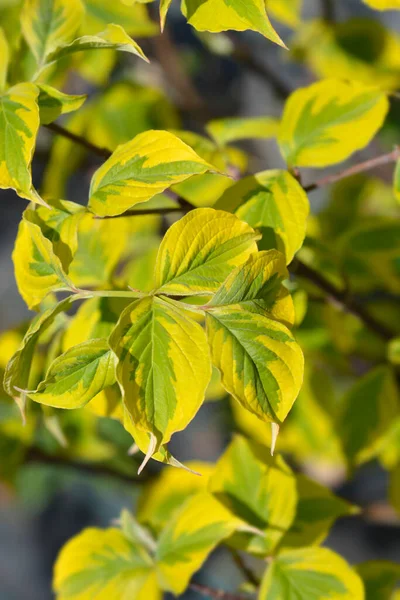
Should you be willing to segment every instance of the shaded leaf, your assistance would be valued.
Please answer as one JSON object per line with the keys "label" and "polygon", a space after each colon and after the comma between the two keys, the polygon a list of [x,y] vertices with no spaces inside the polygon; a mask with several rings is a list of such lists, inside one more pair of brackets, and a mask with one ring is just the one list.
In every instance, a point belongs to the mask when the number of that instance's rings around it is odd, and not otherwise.
{"label": "shaded leaf", "polygon": [[276,137],[279,130],[279,121],[271,117],[254,117],[250,118],[227,118],[210,121],[207,125],[207,131],[221,147],[228,143],[245,139],[262,139]]}
{"label": "shaded leaf", "polygon": [[39,106],[40,116],[41,123],[46,124],[50,123],[58,118],[60,115],[72,112],[80,108],[88,97],[85,95],[71,95],[65,94],[48,85],[41,84],[38,85],[39,91],[39,96],[37,101]]}

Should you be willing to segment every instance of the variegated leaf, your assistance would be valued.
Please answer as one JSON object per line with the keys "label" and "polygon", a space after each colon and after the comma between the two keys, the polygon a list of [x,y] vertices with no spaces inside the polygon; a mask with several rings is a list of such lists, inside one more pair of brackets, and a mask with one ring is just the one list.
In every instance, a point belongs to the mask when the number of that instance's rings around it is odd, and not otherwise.
{"label": "variegated leaf", "polygon": [[0,96],[0,188],[13,188],[21,197],[38,202],[43,202],[32,187],[31,165],[39,124],[39,110],[37,102],[38,88],[32,83],[22,83],[13,87]]}
{"label": "variegated leaf", "polygon": [[183,181],[192,175],[204,173],[214,168],[203,160],[188,146],[172,133],[152,130],[139,134],[131,141],[118,147],[109,159],[93,175],[90,190],[89,207],[96,215],[103,216],[120,214],[135,205],[146,201],[175,183]]}
{"label": "variegated leaf", "polygon": [[101,391],[115,382],[115,357],[108,345],[106,340],[100,338],[87,341],[71,348],[54,360],[47,371],[45,379],[39,385],[36,391],[27,395],[33,400],[51,407],[68,409],[79,408],[85,405]]}
{"label": "variegated leaf", "polygon": [[162,292],[177,295],[183,295],[211,293],[217,290],[226,277],[234,267],[245,262],[250,254],[257,251],[256,241],[260,237],[252,228],[232,214],[208,208],[201,208],[190,212],[170,228],[164,238],[159,250],[156,265],[156,285]]}
{"label": "variegated leaf", "polygon": [[21,22],[23,34],[35,57],[39,66],[43,66],[47,61],[47,57],[59,46],[71,41],[79,28],[81,24],[83,16],[83,6],[81,0],[25,0],[21,15]]}
{"label": "variegated leaf", "polygon": [[204,399],[206,389],[211,376],[211,366],[205,333],[199,324],[188,318],[177,303],[156,297],[147,297],[133,303],[123,312],[117,325],[110,337],[110,346],[118,357],[117,378],[123,391],[125,405],[137,429],[150,433],[153,444],[149,449],[149,458],[163,444],[168,442],[174,432],[184,429],[194,416]]}
{"label": "variegated leaf", "polygon": [[42,84],[38,84],[39,96],[37,101],[39,106],[40,116],[41,123],[46,124],[50,123],[58,118],[60,115],[72,112],[80,108],[86,100],[87,95],[68,95],[48,85]]}

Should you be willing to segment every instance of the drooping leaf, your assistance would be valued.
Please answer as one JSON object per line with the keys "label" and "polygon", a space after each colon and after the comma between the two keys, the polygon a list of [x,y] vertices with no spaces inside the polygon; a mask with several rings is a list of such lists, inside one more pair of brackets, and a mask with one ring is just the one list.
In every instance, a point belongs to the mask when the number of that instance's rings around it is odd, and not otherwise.
{"label": "drooping leaf", "polygon": [[296,91],[291,95],[286,103],[279,133],[279,142],[282,154],[290,166],[323,167],[343,161],[356,151],[366,146],[381,127],[388,111],[388,102],[385,94],[376,89],[354,81],[350,82],[331,79],[327,79]]}
{"label": "drooping leaf", "polygon": [[296,480],[298,499],[296,510],[296,514],[293,521],[292,526],[282,539],[280,546],[282,548],[296,548],[320,544],[323,542],[336,519],[357,513],[359,509],[332,493],[329,489],[313,480],[302,474],[296,474]]}
{"label": "drooping leaf", "polygon": [[160,0],[160,5],[159,9],[160,15],[160,21],[161,31],[165,30],[164,29],[168,11],[171,4],[172,0]]}
{"label": "drooping leaf", "polygon": [[138,44],[132,39],[120,25],[110,24],[103,31],[95,35],[86,35],[72,41],[71,43],[59,46],[47,56],[46,63],[50,64],[72,54],[78,52],[96,50],[114,50],[123,51],[137,56],[148,62],[148,60]]}
{"label": "drooping leaf", "polygon": [[224,539],[228,537],[236,530],[244,526],[243,522],[234,516],[210,494],[203,492],[199,492],[185,503],[181,510],[177,512],[164,529],[159,539],[155,559],[159,581],[163,589],[178,595],[184,592],[193,574],[197,571],[214,548]]}
{"label": "drooping leaf", "polygon": [[370,560],[357,565],[356,570],[363,581],[365,588],[365,600],[392,600],[395,586],[400,577],[400,566],[396,563],[382,560],[378,561]]}
{"label": "drooping leaf", "polygon": [[245,139],[262,139],[276,137],[279,130],[279,121],[271,117],[253,117],[251,118],[228,118],[215,120],[208,123],[206,128],[208,132],[219,145],[223,146],[228,143]]}
{"label": "drooping leaf", "polygon": [[161,592],[158,586],[153,566],[153,561],[145,549],[124,536],[120,530],[111,528],[106,530],[89,528],[73,538],[63,547],[55,565],[53,585],[57,600],[87,600],[95,598],[99,600],[124,600],[129,597],[139,600],[161,600]]}
{"label": "drooping leaf", "polygon": [[10,54],[9,49],[9,45],[6,37],[2,28],[0,26],[0,93],[4,89],[6,84],[9,65]]}
{"label": "drooping leaf", "polygon": [[239,31],[252,30],[260,33],[277,44],[286,47],[279,36],[273,28],[269,20],[266,9],[264,0],[248,0],[244,3],[240,0],[182,0],[181,8],[183,13],[186,17],[189,24],[199,31],[221,32],[231,29]]}
{"label": "drooping leaf", "polygon": [[279,253],[272,251],[260,253],[250,258],[243,267],[237,267],[229,276],[206,309],[206,322],[213,363],[222,373],[222,383],[226,390],[246,408],[262,420],[279,424],[285,419],[299,392],[302,383],[304,359],[300,348],[295,341],[287,326],[279,321],[293,323],[293,306],[290,298],[280,283],[285,274],[283,261],[279,259]]}
{"label": "drooping leaf", "polygon": [[148,200],[157,194],[162,192],[174,183],[182,181],[193,175],[203,173],[213,168],[197,155],[193,150],[174,135],[165,131],[148,131],[136,136],[132,141],[118,147],[113,154],[95,173],[92,179],[90,191],[89,207],[96,215],[103,216],[120,214],[137,204]]}
{"label": "drooping leaf", "polygon": [[283,552],[273,559],[268,567],[262,582],[258,600],[326,600],[364,600],[364,591],[362,582],[358,575],[350,567],[345,560],[332,551],[326,548],[302,548],[297,550]]}
{"label": "drooping leaf", "polygon": [[150,481],[144,488],[139,498],[137,517],[140,522],[150,525],[154,529],[159,530],[169,522],[175,512],[179,510],[187,499],[197,493],[206,490],[210,476],[215,468],[213,464],[197,461],[191,461],[184,464],[190,469],[200,474],[202,476],[196,476],[191,472],[180,469],[164,469],[155,481]]}
{"label": "drooping leaf", "polygon": [[47,124],[57,119],[60,115],[72,112],[80,108],[88,97],[85,95],[70,95],[63,93],[48,85],[42,84],[38,84],[39,96],[37,101],[39,106],[40,116],[40,123]]}
{"label": "drooping leaf", "polygon": [[12,397],[16,394],[16,387],[24,390],[27,389],[34,354],[39,337],[53,324],[58,315],[69,310],[75,301],[82,299],[79,295],[74,295],[63,300],[54,306],[51,307],[33,320],[22,341],[19,348],[9,361],[6,368],[3,382],[5,391]]}
{"label": "drooping leaf", "polygon": [[395,378],[390,368],[385,366],[375,368],[359,379],[350,389],[343,401],[342,410],[337,423],[337,429],[341,437],[346,457],[351,464],[359,464],[373,457],[379,449],[380,443],[399,413],[399,401]]}
{"label": "drooping leaf", "polygon": [[202,294],[216,291],[232,269],[246,260],[250,254],[257,251],[256,241],[259,237],[252,228],[232,215],[225,212],[207,208],[202,208],[191,211],[170,228],[164,238],[159,250],[156,265],[156,284],[162,292],[177,295]]}
{"label": "drooping leaf", "polygon": [[45,379],[39,385],[35,392],[28,394],[30,398],[36,402],[57,408],[81,408],[105,388],[115,383],[115,358],[105,339],[100,338],[87,341],[73,347],[54,360],[47,371]]}
{"label": "drooping leaf", "polygon": [[293,473],[281,457],[272,458],[266,448],[237,435],[219,460],[210,479],[209,489],[215,496],[232,514],[246,522],[252,527],[259,530],[258,534],[242,533],[237,535],[234,543],[241,549],[254,554],[264,556],[269,555],[291,525],[296,511],[297,494],[296,489],[296,480]]}
{"label": "drooping leaf", "polygon": [[156,297],[147,297],[133,303],[123,312],[117,325],[110,337],[110,346],[118,357],[117,378],[123,391],[125,404],[136,427],[144,432],[150,432],[156,442],[152,454],[163,444],[167,443],[174,432],[184,429],[194,416],[204,399],[204,394],[211,376],[211,368],[206,337],[200,325],[189,319],[177,303]]}
{"label": "drooping leaf", "polygon": [[49,55],[58,47],[71,41],[79,28],[81,24],[83,16],[83,6],[81,0],[26,0],[21,13],[21,23],[24,36],[36,59],[39,66],[43,66],[47,61]]}
{"label": "drooping leaf", "polygon": [[14,264],[15,275],[19,291],[30,309],[36,309],[43,299],[52,291],[70,290],[73,285],[64,270],[60,258],[56,255],[52,243],[42,232],[40,218],[35,211],[27,209],[24,214],[19,226],[16,242],[12,256]]}
{"label": "drooping leaf", "polygon": [[41,203],[41,199],[32,187],[31,163],[36,141],[37,132],[39,127],[39,109],[37,104],[38,88],[32,83],[20,83],[11,88],[7,92],[0,96],[0,189],[13,188],[21,197]]}
{"label": "drooping leaf", "polygon": [[301,186],[288,171],[272,170],[262,172],[242,179],[229,188],[221,197],[214,207],[233,212],[242,220],[243,220],[262,233],[262,239],[259,243],[259,248],[263,250],[271,248],[276,248],[285,254],[287,263],[291,262],[295,254],[301,246],[305,238],[307,217],[309,213],[309,205],[307,197]]}

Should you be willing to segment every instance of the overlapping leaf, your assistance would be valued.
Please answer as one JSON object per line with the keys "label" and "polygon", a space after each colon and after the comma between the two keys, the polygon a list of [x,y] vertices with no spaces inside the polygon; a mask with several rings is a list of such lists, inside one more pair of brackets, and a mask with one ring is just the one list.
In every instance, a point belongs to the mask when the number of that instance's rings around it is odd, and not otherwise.
{"label": "overlapping leaf", "polygon": [[400,10],[400,0],[363,0],[366,4],[375,9],[380,10],[392,10],[396,9]]}
{"label": "overlapping leaf", "polygon": [[173,433],[182,429],[187,425],[196,413],[204,398],[205,391],[211,376],[211,369],[208,349],[205,334],[200,325],[187,317],[177,303],[156,297],[147,297],[133,303],[123,312],[119,321],[110,338],[110,344],[118,358],[117,377],[124,394],[124,401],[136,427],[144,432],[150,432],[154,441],[149,450],[151,455],[163,444],[168,442]]}
{"label": "overlapping leaf", "polygon": [[228,118],[211,121],[207,124],[207,130],[216,142],[222,146],[228,143],[245,139],[260,139],[276,137],[279,129],[279,121],[271,117],[255,117],[251,118]]}
{"label": "overlapping leaf", "polygon": [[156,265],[156,284],[161,293],[170,293],[176,295],[202,294],[216,291],[229,273],[234,267],[244,262],[251,253],[256,252],[257,247],[255,242],[259,237],[252,228],[232,215],[222,211],[204,208],[192,211],[171,227],[165,236],[159,250]]}
{"label": "overlapping leaf", "polygon": [[137,204],[148,200],[173,184],[184,180],[193,175],[203,173],[213,168],[197,155],[192,149],[171,133],[164,131],[148,131],[135,137],[132,141],[118,147],[111,157],[97,170],[92,179],[90,191],[89,208],[96,214],[102,216],[119,214]]}
{"label": "overlapping leaf", "polygon": [[364,600],[364,590],[362,582],[359,577],[342,558],[329,549],[323,548],[303,548],[297,550],[281,552],[269,565],[261,585],[258,600],[326,600]]}
{"label": "overlapping leaf", "polygon": [[303,356],[301,350],[286,325],[281,322],[291,323],[293,319],[293,306],[287,292],[279,285],[286,273],[283,257],[274,251],[269,251],[250,257],[245,266],[234,270],[208,306],[206,312],[207,330],[213,362],[221,372],[223,384],[226,390],[246,408],[261,419],[279,424],[285,419],[299,393],[303,376]]}
{"label": "overlapping leaf", "polygon": [[287,263],[290,263],[297,251],[302,246],[306,231],[306,223],[309,211],[309,205],[307,197],[301,186],[287,171],[273,170],[258,173],[242,179],[229,188],[221,197],[214,207],[234,212],[242,220],[261,232],[262,236],[259,246],[261,250],[276,248],[285,254]]}
{"label": "overlapping leaf", "polygon": [[39,127],[39,109],[37,104],[38,88],[30,83],[22,83],[16,85],[0,96],[0,188],[13,188],[21,197],[38,202],[42,202],[32,186],[31,163],[36,141],[37,132]]}
{"label": "overlapping leaf", "polygon": [[282,154],[290,166],[321,167],[337,163],[346,159],[354,152],[366,146],[381,127],[388,111],[388,102],[385,94],[374,88],[365,86],[357,82],[347,82],[339,80],[328,79],[296,91],[290,96],[285,106],[279,136],[279,142]]}
{"label": "overlapping leaf", "polygon": [[280,457],[272,458],[266,448],[237,436],[219,460],[210,479],[209,489],[221,503],[237,517],[242,519],[259,532],[255,535],[250,533],[237,535],[234,544],[249,552],[263,556],[269,555],[291,525],[295,515],[297,498],[296,485],[296,480],[291,470]]}
{"label": "overlapping leaf", "polygon": [[87,341],[73,347],[54,360],[47,371],[45,379],[39,385],[35,392],[29,393],[29,397],[39,403],[58,408],[79,408],[85,405],[101,391],[115,382],[115,358],[105,339],[100,338]]}
{"label": "overlapping leaf", "polygon": [[161,600],[161,595],[153,568],[153,561],[145,549],[123,535],[119,529],[111,529],[103,530],[91,528],[86,530],[68,542],[58,557],[55,567],[53,585],[57,600],[88,600],[95,597],[99,600],[124,600],[129,597],[139,600]]}
{"label": "overlapping leaf", "polygon": [[40,116],[40,123],[47,124],[57,119],[60,115],[72,112],[80,108],[88,97],[85,95],[70,95],[63,93],[48,85],[42,84],[38,84],[39,96],[37,101],[39,106]]}
{"label": "overlapping leaf", "polygon": [[21,15],[21,22],[23,34],[33,53],[39,66],[43,66],[47,61],[50,54],[58,47],[71,41],[79,28],[81,24],[83,16],[83,6],[81,0],[26,0]]}
{"label": "overlapping leaf", "polygon": [[51,241],[45,236],[41,228],[41,221],[39,216],[35,211],[27,209],[25,212],[19,228],[14,250],[12,255],[15,269],[15,275],[19,291],[30,309],[36,309],[41,301],[52,291],[69,290],[74,287],[65,272],[61,260],[57,255]]}

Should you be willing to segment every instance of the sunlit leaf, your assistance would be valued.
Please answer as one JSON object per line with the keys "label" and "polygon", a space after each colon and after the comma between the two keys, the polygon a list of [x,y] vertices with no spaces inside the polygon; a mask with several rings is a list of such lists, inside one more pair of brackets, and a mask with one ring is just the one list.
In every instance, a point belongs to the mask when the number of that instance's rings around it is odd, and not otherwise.
{"label": "sunlit leaf", "polygon": [[105,339],[93,339],[73,347],[54,360],[47,371],[45,379],[39,385],[35,392],[28,394],[30,398],[36,402],[57,408],[79,408],[85,405],[101,391],[115,382],[115,358]]}
{"label": "sunlit leaf", "polygon": [[21,22],[23,34],[33,53],[39,66],[43,66],[47,60],[49,55],[58,47],[71,41],[81,24],[83,16],[83,6],[80,0],[26,0],[21,15]]}
{"label": "sunlit leaf", "polygon": [[380,10],[392,10],[396,9],[400,10],[400,0],[363,0],[366,4],[375,9]]}
{"label": "sunlit leaf", "polygon": [[0,96],[0,188],[13,188],[21,197],[38,202],[42,202],[32,186],[31,163],[36,141],[37,132],[39,127],[39,109],[37,104],[38,88],[30,83],[22,83],[13,87]]}
{"label": "sunlit leaf", "polygon": [[159,539],[156,554],[157,571],[160,583],[163,589],[177,595],[183,593],[187,586],[192,575],[198,570],[215,546],[243,525],[242,521],[234,516],[210,494],[201,492],[188,500],[179,512],[178,511],[164,529]]}
{"label": "sunlit leaf", "polygon": [[254,117],[250,118],[228,118],[211,121],[207,124],[207,130],[217,143],[223,146],[228,143],[245,139],[260,139],[276,137],[279,130],[279,120],[269,117]]}
{"label": "sunlit leaf", "polygon": [[161,593],[158,586],[152,560],[144,548],[134,543],[123,535],[119,529],[111,529],[103,530],[90,528],[73,538],[63,547],[55,565],[53,584],[57,600],[87,600],[95,598],[99,600],[124,600],[129,597],[139,600],[161,600]]}
{"label": "sunlit leaf", "polygon": [[202,208],[191,211],[170,228],[164,238],[159,250],[156,266],[156,284],[162,292],[177,295],[202,294],[215,291],[221,284],[232,269],[246,260],[251,253],[257,251],[256,241],[259,237],[253,229],[233,215],[212,209]]}
{"label": "sunlit leaf", "polygon": [[241,219],[262,233],[262,240],[258,243],[261,250],[276,248],[285,254],[287,263],[290,263],[302,244],[306,233],[306,224],[309,211],[309,205],[307,197],[301,186],[287,171],[273,170],[262,172],[242,179],[229,188],[220,198],[214,207],[233,212]]}
{"label": "sunlit leaf", "polygon": [[118,147],[110,158],[95,173],[92,179],[90,191],[89,208],[96,214],[102,216],[119,214],[139,203],[144,202],[166,189],[174,183],[182,181],[195,174],[203,173],[213,168],[197,155],[192,149],[171,133],[164,131],[148,131],[136,136],[132,141]]}
{"label": "sunlit leaf", "polygon": [[343,161],[356,151],[367,145],[381,127],[388,110],[388,102],[385,94],[374,88],[367,87],[357,82],[347,82],[339,80],[328,79],[296,91],[290,96],[285,106],[279,136],[279,142],[282,154],[290,166],[323,167]]}
{"label": "sunlit leaf", "polygon": [[137,428],[152,434],[156,442],[156,451],[163,444],[168,442],[173,433],[185,428],[194,416],[204,399],[205,391],[211,376],[211,369],[206,338],[202,327],[186,316],[177,303],[156,297],[147,297],[133,303],[123,312],[117,325],[110,338],[110,344],[118,358],[117,377],[123,391],[125,404]]}
{"label": "sunlit leaf", "polygon": [[186,16],[188,23],[200,31],[220,32],[231,29],[239,31],[252,30],[258,32],[279,45],[284,46],[284,44],[272,26],[268,18],[264,0],[247,0],[245,4],[240,0],[182,0],[181,8],[184,15]]}
{"label": "sunlit leaf", "polygon": [[2,28],[0,26],[0,92],[4,89],[7,79],[9,64],[10,55],[8,42],[6,37]]}
{"label": "sunlit leaf", "polygon": [[291,525],[295,515],[297,498],[296,481],[292,472],[281,457],[272,458],[266,448],[237,436],[219,460],[210,479],[209,489],[221,503],[237,517],[248,523],[252,527],[260,531],[256,534],[242,534],[236,536],[235,545],[249,552],[264,556],[270,554]]}
{"label": "sunlit leaf", "polygon": [[296,550],[282,552],[270,562],[261,585],[258,600],[289,600],[296,598],[296,600],[346,600],[364,600],[364,590],[362,582],[358,575],[352,570],[345,560],[327,548],[304,548]]}

